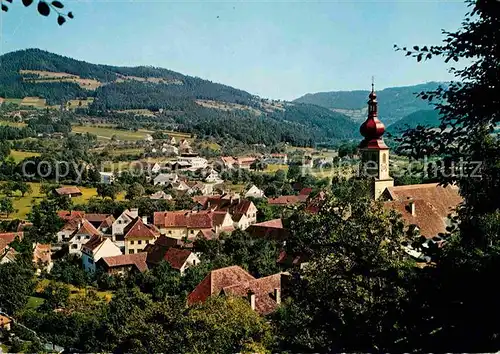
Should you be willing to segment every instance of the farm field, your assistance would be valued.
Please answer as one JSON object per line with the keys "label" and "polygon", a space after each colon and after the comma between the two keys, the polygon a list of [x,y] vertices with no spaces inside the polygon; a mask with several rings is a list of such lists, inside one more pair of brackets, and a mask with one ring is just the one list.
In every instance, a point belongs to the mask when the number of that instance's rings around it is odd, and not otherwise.
{"label": "farm field", "polygon": [[[92,290],[96,291],[97,296],[104,300],[109,302],[113,296],[113,292],[109,291],[98,291],[94,288],[89,286],[82,288],[77,287],[71,284],[64,284],[69,287],[70,293],[70,298],[78,296],[84,296],[87,290]],[[50,282],[51,281],[47,279],[42,279],[44,280],[39,281],[35,290],[37,293],[41,293]],[[43,300],[44,299],[34,297],[35,299],[39,299]]]}
{"label": "farm field", "polygon": [[15,127],[25,127],[27,124],[23,122],[19,122],[5,121],[0,121],[0,125]]}
{"label": "farm field", "polygon": [[110,140],[114,135],[119,140],[131,141],[142,140],[145,138],[148,133],[144,131],[129,131],[117,129],[110,127],[83,126],[82,126],[75,125],[77,126],[72,126],[72,133],[90,133],[95,135],[99,138],[106,140]]}
{"label": "farm field", "polygon": [[286,172],[288,171],[288,165],[270,164],[266,166],[268,167],[264,170],[264,173],[274,173],[279,170],[282,170]]}
{"label": "farm field", "polygon": [[15,150],[11,150],[10,154],[10,158],[11,156],[17,164],[27,158],[38,156],[40,156],[40,153],[34,152],[28,152]]}
{"label": "farm field", "polygon": [[[32,205],[45,196],[40,193],[40,183],[28,183],[32,189],[32,194],[26,194],[23,198],[19,192],[17,192],[12,196],[14,208],[18,211],[9,216],[12,219],[26,219],[27,215],[31,210]],[[97,197],[97,193],[95,188],[78,187],[81,191],[83,195],[80,197],[76,197],[71,199],[74,204],[80,204],[84,203],[93,197]],[[117,200],[124,200],[124,195],[123,193],[117,196]]]}

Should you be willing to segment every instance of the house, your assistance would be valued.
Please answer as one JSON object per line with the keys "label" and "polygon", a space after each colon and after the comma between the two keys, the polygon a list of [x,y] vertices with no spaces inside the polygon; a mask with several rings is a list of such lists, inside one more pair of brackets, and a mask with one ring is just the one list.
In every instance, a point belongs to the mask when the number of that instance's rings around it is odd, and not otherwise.
{"label": "house", "polygon": [[254,224],[249,226],[246,230],[253,238],[264,238],[272,240],[285,241],[289,235],[289,231],[284,227],[281,219],[274,219],[267,221],[263,222]]}
{"label": "house", "polygon": [[254,157],[240,157],[224,156],[220,158],[219,164],[225,169],[239,168],[242,169],[250,169],[250,166],[255,162],[256,158]]}
{"label": "house", "polygon": [[33,246],[33,262],[37,271],[37,274],[39,274],[43,271],[49,273],[53,266],[51,255],[51,244],[44,244],[34,243]]}
{"label": "house", "polygon": [[275,154],[272,154],[263,161],[269,164],[273,164],[286,165],[288,162],[288,158],[287,154],[273,153]]}
{"label": "house", "polygon": [[235,229],[245,230],[246,229],[251,225],[250,221],[246,216],[245,214],[237,214],[233,216],[233,224]]}
{"label": "house", "polygon": [[214,185],[209,183],[205,184],[206,183],[196,182],[191,188],[191,189],[193,192],[194,193],[198,192],[202,195],[210,195],[213,193]]}
{"label": "house", "polygon": [[156,200],[171,200],[173,199],[171,195],[166,193],[163,191],[159,191],[154,193],[149,196],[149,199]]}
{"label": "house", "polygon": [[251,197],[256,198],[265,198],[265,196],[264,191],[258,188],[258,187],[254,185],[253,184],[245,194],[245,198]]}
{"label": "house", "polygon": [[79,227],[71,236],[69,242],[69,253],[74,254],[81,255],[81,249],[83,245],[90,240],[92,236],[97,235],[101,235],[100,231],[95,228],[90,222],[85,219],[83,219]]}
{"label": "house", "polygon": [[140,163],[142,167],[143,171],[149,174],[156,174],[160,172],[161,171],[161,167],[159,163],[155,162],[153,162],[141,161]]}
{"label": "house", "polygon": [[128,224],[124,230],[125,254],[132,254],[142,252],[146,246],[146,245],[154,243],[160,235],[159,231],[155,225],[149,225],[143,221],[143,219],[137,216],[132,222]]}
{"label": "house", "polygon": [[147,254],[146,252],[139,252],[141,253],[129,254],[125,254],[109,257],[102,257],[97,263],[97,268],[103,269],[107,273],[111,275],[124,275],[128,274],[132,272],[143,272],[149,269],[146,262]]}
{"label": "house", "polygon": [[14,261],[18,253],[15,249],[10,246],[11,243],[17,239],[22,240],[24,236],[23,232],[12,232],[10,233],[0,233],[0,264],[8,263]]}
{"label": "house", "polygon": [[0,233],[0,242],[5,242],[6,246],[17,239],[21,241],[22,240],[24,236],[24,232],[10,232],[6,233]]}
{"label": "house", "polygon": [[178,248],[155,244],[156,247],[151,247],[147,254],[147,259],[146,261],[149,267],[157,266],[159,264],[163,261],[168,262],[172,268],[179,271],[183,276],[186,269],[190,267],[200,263],[198,256],[192,251]]}
{"label": "house", "polygon": [[164,145],[161,150],[162,152],[163,153],[167,155],[178,155],[179,153],[179,149],[176,147],[172,145]]}
{"label": "house", "polygon": [[122,255],[120,248],[113,243],[110,239],[105,237],[101,235],[93,235],[90,240],[83,245],[81,250],[82,254],[82,263],[85,270],[89,272],[96,272],[96,262],[100,259],[104,257],[110,257],[115,256]]}
{"label": "house", "polygon": [[281,207],[289,206],[298,205],[296,204],[302,203],[306,201],[308,196],[300,195],[284,195],[286,196],[281,196],[274,198],[272,198],[268,199],[268,204],[274,206],[283,206]]}
{"label": "house", "polygon": [[74,233],[80,228],[84,218],[84,212],[70,211],[72,212],[62,211],[58,212],[58,216],[65,221],[63,227],[56,233],[58,243],[64,242],[68,242]]}
{"label": "house", "polygon": [[112,184],[114,181],[114,173],[112,172],[99,172],[100,176],[100,182],[104,184]]}
{"label": "house", "polygon": [[146,135],[144,138],[144,140],[148,142],[152,142],[153,141],[153,137],[151,135],[147,134]]}
{"label": "house", "polygon": [[173,137],[171,137],[168,139],[166,140],[168,141],[170,145],[176,145],[177,143],[175,137],[171,136]]}
{"label": "house", "polygon": [[158,185],[162,186],[172,184],[170,183],[175,183],[179,180],[179,176],[175,173],[163,174],[165,173],[161,173],[153,179],[153,183],[155,186]]}
{"label": "house", "polygon": [[59,196],[68,196],[69,198],[78,197],[83,195],[82,193],[77,187],[73,186],[67,186],[69,187],[64,187],[58,188],[54,190],[54,193]]}
{"label": "house", "polygon": [[240,219],[240,215],[244,214],[249,224],[255,223],[257,219],[257,209],[252,201],[245,199],[241,199],[238,195],[224,194],[226,195],[213,196],[203,199],[199,199],[199,207],[204,210],[222,211],[226,211],[230,214],[233,219]]}
{"label": "house", "polygon": [[191,187],[185,182],[181,180],[176,181],[178,182],[172,183],[170,185],[172,189],[173,190],[178,193],[191,193]]}
{"label": "house", "polygon": [[211,271],[193,291],[189,294],[187,299],[188,305],[204,302],[211,296],[235,296],[243,298],[247,300],[251,308],[262,315],[267,315],[275,311],[281,303],[282,274],[280,273],[257,279],[237,265],[219,269]]}
{"label": "house", "polygon": [[124,210],[120,216],[112,223],[112,240],[115,241],[119,238],[121,242],[124,239],[119,236],[123,236],[125,227],[133,221],[138,215],[138,208],[133,208]]}
{"label": "house", "polygon": [[11,325],[12,321],[11,318],[8,317],[0,314],[0,330],[9,331],[11,330]]}
{"label": "house", "polygon": [[208,165],[208,161],[204,158],[197,156],[182,156],[178,158],[177,163],[184,163],[184,165],[190,165],[189,170],[195,171],[199,169],[205,169]]}
{"label": "house", "polygon": [[168,212],[154,212],[154,225],[159,229],[161,234],[173,238],[179,239],[193,237],[203,230],[213,231],[217,234],[224,231],[230,232],[234,229],[232,217],[227,212],[201,211],[197,212],[193,211],[172,211]]}
{"label": "house", "polygon": [[184,139],[181,139],[179,142],[179,150],[182,152],[190,153],[192,150],[191,146],[188,140]]}
{"label": "house", "polygon": [[386,200],[384,203],[384,208],[394,210],[401,214],[406,226],[418,229],[421,235],[430,238],[446,233],[446,228],[449,224],[448,215],[454,214],[456,207],[463,201],[458,192],[458,188],[450,185],[444,187],[434,183],[429,184],[411,185],[388,187],[381,197]]}
{"label": "house", "polygon": [[174,161],[176,162],[171,162],[167,163],[167,166],[169,166],[171,170],[177,171],[178,170],[184,170],[191,169],[192,166],[190,162],[186,161]]}
{"label": "house", "polygon": [[205,178],[205,182],[210,183],[221,183],[223,182],[219,176],[219,173],[216,171],[212,169],[209,173]]}

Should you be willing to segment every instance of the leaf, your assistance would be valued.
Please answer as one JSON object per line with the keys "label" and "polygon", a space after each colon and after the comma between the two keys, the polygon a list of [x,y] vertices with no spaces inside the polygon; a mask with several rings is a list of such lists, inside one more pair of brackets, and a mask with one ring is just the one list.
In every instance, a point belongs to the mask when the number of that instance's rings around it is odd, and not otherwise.
{"label": "leaf", "polygon": [[419,46],[414,46],[413,49],[417,51],[419,50]]}
{"label": "leaf", "polygon": [[12,0],[4,0],[10,3],[12,3]]}
{"label": "leaf", "polygon": [[52,3],[51,3],[54,7],[59,8],[60,8],[60,9],[64,7],[64,5],[59,1],[52,1]]}
{"label": "leaf", "polygon": [[48,16],[50,13],[50,9],[48,4],[44,1],[40,1],[37,8],[39,13],[44,16]]}
{"label": "leaf", "polygon": [[74,17],[72,13],[73,12],[70,12],[66,15],[70,18],[73,19]]}
{"label": "leaf", "polygon": [[426,59],[431,59],[432,58],[432,54],[430,53],[429,52],[426,56]]}
{"label": "leaf", "polygon": [[420,62],[422,59],[422,54],[419,54],[417,57],[417,62]]}
{"label": "leaf", "polygon": [[66,21],[66,20],[63,16],[59,15],[57,19],[57,21],[60,26],[64,24]]}
{"label": "leaf", "polygon": [[33,0],[22,0],[23,5],[26,7],[30,6],[33,2]]}
{"label": "leaf", "polygon": [[1,5],[2,11],[7,12],[8,11],[8,7],[4,4]]}

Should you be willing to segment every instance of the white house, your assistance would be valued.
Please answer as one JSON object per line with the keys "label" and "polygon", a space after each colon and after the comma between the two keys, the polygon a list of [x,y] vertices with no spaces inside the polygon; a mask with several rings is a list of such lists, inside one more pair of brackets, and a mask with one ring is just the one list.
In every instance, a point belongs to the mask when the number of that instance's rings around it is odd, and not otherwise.
{"label": "white house", "polygon": [[171,200],[174,198],[169,194],[168,194],[163,191],[159,191],[154,193],[149,196],[149,199],[156,200]]}
{"label": "white house", "polygon": [[99,172],[100,176],[100,182],[104,184],[110,184],[114,182],[114,174],[111,172]]}
{"label": "white house", "polygon": [[109,257],[121,255],[122,253],[119,247],[114,244],[109,238],[104,237],[100,235],[94,235],[89,241],[82,246],[82,263],[85,270],[89,272],[95,272],[96,268],[96,262],[100,259],[104,257]]}
{"label": "white house", "polygon": [[83,219],[79,229],[74,232],[71,237],[69,241],[69,253],[74,254],[81,255],[81,250],[82,246],[90,240],[92,236],[97,235],[101,235],[100,231],[97,230],[90,222],[85,219]]}
{"label": "white house", "polygon": [[160,185],[162,186],[167,185],[171,183],[176,183],[179,179],[178,175],[174,173],[167,174],[161,173],[153,179],[153,183],[156,187],[156,185]]}
{"label": "white house", "polygon": [[247,229],[251,224],[251,223],[248,217],[244,214],[238,214],[233,216],[233,223],[234,227],[238,229],[243,230]]}
{"label": "white house", "polygon": [[125,227],[131,223],[137,216],[138,218],[138,209],[136,208],[131,208],[133,209],[128,209],[124,210],[120,216],[113,222],[112,227],[112,241],[116,241],[117,236],[123,236]]}
{"label": "white house", "polygon": [[208,162],[205,158],[199,157],[179,157],[177,161],[179,163],[189,164],[191,166],[189,169],[194,171],[199,169],[203,169],[207,167],[208,163]]}
{"label": "white house", "polygon": [[203,195],[209,195],[213,194],[214,185],[212,184],[207,184],[199,182],[198,181],[191,189],[195,192],[199,192]]}
{"label": "white house", "polygon": [[151,135],[147,134],[144,139],[146,141],[151,142],[153,141],[153,137]]}
{"label": "white house", "polygon": [[162,148],[162,153],[169,155],[177,155],[179,154],[179,150],[177,147],[170,145],[164,145]]}
{"label": "white house", "polygon": [[163,259],[169,263],[173,269],[175,269],[179,271],[182,276],[185,272],[190,266],[194,266],[200,263],[200,259],[198,257],[195,253],[188,250],[171,247],[166,252]]}
{"label": "white house", "polygon": [[172,145],[176,145],[177,142],[176,141],[175,137],[170,137],[170,139],[168,140],[171,146]]}
{"label": "white house", "polygon": [[220,179],[218,172],[214,170],[211,170],[209,174],[205,177],[205,182],[210,183],[220,183],[224,182]]}
{"label": "white house", "polygon": [[245,195],[245,198],[251,197],[258,198],[265,198],[265,196],[264,191],[258,188],[257,186],[253,185],[252,185]]}

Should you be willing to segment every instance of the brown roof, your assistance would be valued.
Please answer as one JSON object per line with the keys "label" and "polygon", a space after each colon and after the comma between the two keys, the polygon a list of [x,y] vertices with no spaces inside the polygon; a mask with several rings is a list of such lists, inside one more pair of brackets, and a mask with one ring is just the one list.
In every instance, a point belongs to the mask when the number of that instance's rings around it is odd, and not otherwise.
{"label": "brown roof", "polygon": [[49,244],[39,244],[37,243],[33,251],[33,261],[36,263],[40,263],[38,262],[44,263],[46,264],[51,262],[51,245]]}
{"label": "brown roof", "polygon": [[[276,205],[285,206],[294,205],[305,201],[304,196],[288,195],[286,196],[281,196],[274,198],[272,198],[268,199],[268,204],[272,205]],[[305,196],[306,198],[307,200],[307,196]]]}
{"label": "brown roof", "polygon": [[111,268],[129,266],[134,266],[141,272],[142,272],[148,269],[146,262],[147,254],[145,251],[140,253],[123,255],[114,256],[110,257],[102,257],[102,261],[106,266],[107,268]]}
{"label": "brown roof", "polygon": [[299,193],[299,195],[307,195],[311,194],[311,193],[313,189],[311,188],[303,188]]}
{"label": "brown roof", "polygon": [[84,249],[88,250],[92,252],[105,242],[106,238],[100,235],[96,234],[95,234],[82,246],[82,250]]}
{"label": "brown roof", "polygon": [[409,206],[409,201],[389,201],[384,203],[384,207],[387,209],[392,209],[401,214],[404,220],[407,225],[414,225],[418,226],[421,235],[430,238],[436,236],[440,233],[446,233],[446,222],[444,217],[437,212],[439,210],[425,200],[418,199],[413,201],[415,204],[415,215],[411,215],[411,209]]}
{"label": "brown roof", "polygon": [[283,223],[281,218],[277,219],[275,219],[266,221],[264,222],[253,224],[255,226],[271,228],[278,228],[282,229],[283,227]]}
{"label": "brown roof", "polygon": [[24,236],[24,232],[10,232],[8,233],[0,233],[0,240],[2,240],[7,243],[5,244],[7,245],[14,241],[16,238],[16,237],[20,239],[18,240],[22,240]]}
{"label": "brown roof", "polygon": [[0,328],[1,328],[6,325],[12,322],[12,320],[8,317],[1,315],[0,316]]}
{"label": "brown roof", "polygon": [[85,215],[85,219],[92,223],[97,222],[95,223],[100,223],[107,219],[110,215],[108,214],[83,214]]}
{"label": "brown roof", "polygon": [[265,277],[243,282],[222,288],[225,295],[229,295],[243,297],[247,297],[249,292],[252,292],[255,296],[255,310],[262,315],[266,315],[276,310],[278,304],[274,296],[274,289],[281,289],[281,274],[276,274]]}
{"label": "brown roof", "polygon": [[181,249],[170,247],[166,252],[163,257],[163,260],[167,261],[171,266],[171,267],[175,269],[180,270],[192,252],[188,250]]}
{"label": "brown roof", "polygon": [[85,212],[83,211],[71,211],[61,210],[63,211],[58,211],[57,213],[60,218],[66,221],[76,218],[82,218],[85,216]]}
{"label": "brown roof", "polygon": [[83,218],[80,228],[74,233],[77,234],[82,234],[92,236],[101,234],[91,223],[84,219]]}
{"label": "brown roof", "polygon": [[401,186],[391,187],[387,188],[388,196],[390,200],[398,200],[403,201],[411,198],[424,200],[434,207],[439,215],[444,218],[454,210],[463,200],[463,199],[460,195],[457,187],[449,185],[444,187],[435,183],[428,184],[422,184]]}
{"label": "brown roof", "polygon": [[231,266],[225,268],[217,269],[210,272],[203,280],[188,296],[188,304],[193,304],[199,302],[203,302],[208,299],[211,295],[219,295],[223,288],[243,282],[254,280],[255,278],[238,266]]}
{"label": "brown roof", "polygon": [[151,239],[156,239],[159,235],[159,230],[153,225],[149,225],[145,224],[140,217],[136,217],[124,230],[124,239],[138,238],[142,239],[146,238]]}
{"label": "brown roof", "polygon": [[78,194],[82,195],[82,193],[77,187],[73,186],[69,186],[67,187],[63,187],[56,189],[55,190],[56,193],[60,195],[67,195]]}
{"label": "brown roof", "polygon": [[155,212],[154,217],[154,223],[159,227],[180,227],[204,229],[211,229],[217,224],[221,217],[220,213],[217,213],[205,211],[196,212],[188,211],[173,211],[171,212]]}
{"label": "brown roof", "polygon": [[114,216],[113,215],[109,215],[107,218],[102,221],[98,228],[100,229],[104,228],[108,228],[112,226],[112,225],[115,220]]}
{"label": "brown roof", "polygon": [[262,238],[276,240],[284,240],[288,238],[289,234],[289,230],[284,228],[281,219],[275,219],[264,222],[253,224],[248,227],[245,231],[255,238]]}

